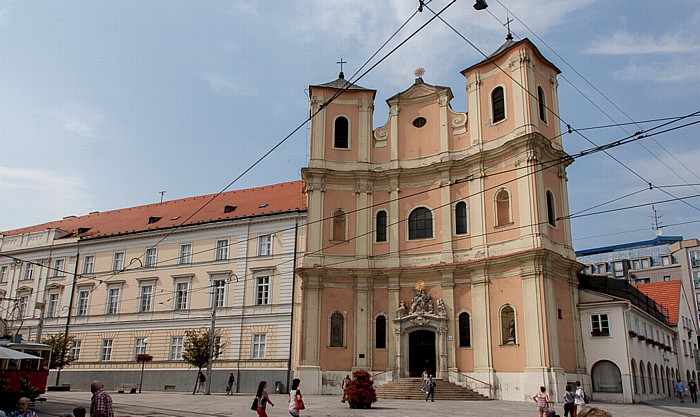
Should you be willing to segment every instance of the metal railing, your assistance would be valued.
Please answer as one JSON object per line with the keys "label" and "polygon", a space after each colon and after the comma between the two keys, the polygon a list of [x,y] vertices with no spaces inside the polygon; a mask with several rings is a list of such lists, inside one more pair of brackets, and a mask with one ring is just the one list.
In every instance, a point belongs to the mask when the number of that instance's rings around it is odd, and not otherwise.
{"label": "metal railing", "polygon": [[482,381],[467,374],[462,372],[452,370],[448,370],[449,373],[454,373],[458,375],[457,381],[459,382],[459,376],[462,376],[470,380],[472,380],[484,385],[488,388],[489,393],[488,397],[491,399],[494,399],[494,389],[493,385],[487,382],[483,381]]}

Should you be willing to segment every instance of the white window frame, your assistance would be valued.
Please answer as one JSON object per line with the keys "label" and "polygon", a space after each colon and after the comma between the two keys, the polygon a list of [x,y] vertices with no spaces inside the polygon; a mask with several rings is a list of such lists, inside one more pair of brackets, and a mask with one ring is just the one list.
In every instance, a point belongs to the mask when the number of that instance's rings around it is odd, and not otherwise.
{"label": "white window frame", "polygon": [[[624,265],[623,261],[619,260],[618,261],[614,261],[612,262],[612,266],[613,276],[617,278],[624,277],[625,274],[624,269]],[[620,269],[616,268],[619,266]]]}
{"label": "white window frame", "polygon": [[29,295],[21,295],[19,296],[18,305],[18,312],[21,318],[27,318],[28,305],[29,301]]}
{"label": "white window frame", "polygon": [[60,293],[56,292],[48,293],[48,300],[45,313],[47,318],[53,318],[58,317],[58,313],[60,304]]}
{"label": "white window frame", "polygon": [[597,330],[600,331],[600,336],[611,336],[610,321],[608,313],[594,313],[590,315],[590,323],[591,333]]}
{"label": "white window frame", "polygon": [[119,314],[119,308],[121,292],[121,287],[109,287],[107,290],[107,294],[106,307],[105,314],[110,315]]}
{"label": "white window frame", "polygon": [[136,360],[136,357],[140,354],[146,354],[146,349],[147,345],[145,341],[146,337],[140,337],[135,339],[134,350],[134,360]]}
{"label": "white window frame", "polygon": [[266,234],[258,236],[258,250],[257,252],[258,256],[272,256],[272,248],[273,234]]}
{"label": "white window frame", "polygon": [[[190,280],[186,281],[176,281],[174,284],[173,310],[177,311],[181,311],[188,310],[189,306],[190,286]],[[182,294],[184,288],[184,298]]]}
{"label": "white window frame", "polygon": [[28,281],[33,279],[34,265],[35,264],[31,262],[27,262],[27,265],[25,269],[25,273],[23,277],[23,279]]}
{"label": "white window frame", "polygon": [[669,266],[672,264],[671,255],[661,255],[660,260],[661,258],[661,265],[664,266]]}
{"label": "white window frame", "polygon": [[169,360],[182,360],[182,354],[184,342],[184,336],[174,336],[170,338],[169,356],[168,356]]}
{"label": "white window frame", "polygon": [[255,277],[254,305],[267,305],[271,304],[272,275],[271,272],[270,273],[257,275]]}
{"label": "white window frame", "polygon": [[71,357],[73,361],[79,361],[80,359],[80,354],[82,341],[77,339],[75,339],[71,341],[70,356]]}
{"label": "white window frame", "polygon": [[641,268],[643,269],[647,269],[651,267],[651,259],[649,258],[642,258],[641,261]]}
{"label": "white window frame", "polygon": [[191,264],[192,262],[192,256],[193,246],[190,242],[186,244],[181,244],[180,247],[179,255],[178,259],[178,263],[182,265],[185,264]]}
{"label": "white window frame", "polygon": [[120,271],[124,269],[125,252],[124,251],[120,251],[118,252],[114,252],[113,257],[112,267],[112,271]]}
{"label": "white window frame", "polygon": [[155,268],[157,265],[157,251],[158,253],[157,247],[150,247],[152,248],[147,248],[144,255],[144,267],[147,268]]}
{"label": "white window frame", "polygon": [[51,277],[60,277],[65,276],[65,259],[63,258],[57,258],[59,259],[54,259],[53,266],[53,271],[52,269]]}
{"label": "white window frame", "polygon": [[111,361],[112,352],[113,348],[113,339],[102,339],[102,341],[100,353],[100,362],[106,362]]}
{"label": "white window frame", "polygon": [[696,268],[700,267],[700,250],[693,250],[688,252],[688,255],[690,263],[691,268]]}
{"label": "white window frame", "polygon": [[221,261],[228,260],[228,253],[229,239],[218,239],[216,242],[215,261]]}
{"label": "white window frame", "polygon": [[78,300],[76,306],[76,316],[87,316],[89,312],[89,305],[91,293],[91,289],[78,289]]}
{"label": "white window frame", "polygon": [[6,265],[2,265],[4,266],[0,266],[0,283],[6,283],[7,281],[8,270],[8,266]]}
{"label": "white window frame", "polygon": [[83,264],[83,268],[82,273],[85,274],[91,274],[94,272],[94,268],[95,256],[93,255],[86,255],[84,258]]}
{"label": "white window frame", "polygon": [[212,280],[211,284],[212,292],[210,302],[210,308],[214,306],[215,302],[217,308],[225,307],[226,287],[226,278],[216,278]]}
{"label": "white window frame", "polygon": [[252,359],[265,359],[266,355],[266,333],[254,333],[252,338],[251,355]]}
{"label": "white window frame", "polygon": [[[151,283],[144,283],[139,286],[139,295],[138,299],[137,312],[140,313],[153,312],[153,305],[155,289],[155,284]],[[150,291],[147,293],[145,292],[145,288],[150,288]]]}

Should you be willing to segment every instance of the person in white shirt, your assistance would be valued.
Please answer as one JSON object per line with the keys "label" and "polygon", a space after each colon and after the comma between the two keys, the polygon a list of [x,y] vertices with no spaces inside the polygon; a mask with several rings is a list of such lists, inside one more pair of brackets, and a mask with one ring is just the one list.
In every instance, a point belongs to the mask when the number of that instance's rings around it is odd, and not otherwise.
{"label": "person in white shirt", "polygon": [[573,412],[574,416],[577,416],[579,407],[585,405],[585,393],[579,381],[576,381],[576,390],[574,396],[574,408]]}

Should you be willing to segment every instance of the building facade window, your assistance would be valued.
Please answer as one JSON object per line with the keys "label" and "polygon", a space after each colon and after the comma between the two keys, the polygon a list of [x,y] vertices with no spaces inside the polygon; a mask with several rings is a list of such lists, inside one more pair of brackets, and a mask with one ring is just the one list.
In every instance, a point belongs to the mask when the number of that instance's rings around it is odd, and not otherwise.
{"label": "building facade window", "polygon": [[157,248],[153,247],[154,248],[148,248],[145,253],[145,258],[144,267],[151,268],[152,268],[156,267],[157,263]]}
{"label": "building facade window", "polygon": [[459,347],[471,347],[470,322],[470,317],[469,313],[464,312],[459,315],[458,320],[459,342]]}
{"label": "building facade window", "polygon": [[546,109],[547,109],[545,93],[544,94],[544,89],[540,86],[538,86],[538,101],[539,117],[542,122],[547,123],[547,114]]}
{"label": "building facade window", "polygon": [[268,256],[272,255],[272,234],[266,234],[258,237],[258,256]]}
{"label": "building facade window", "polygon": [[338,312],[334,312],[330,318],[330,347],[344,347],[344,317],[342,313]]}
{"label": "building facade window", "polygon": [[169,356],[169,360],[182,360],[182,356],[184,337],[182,336],[171,337],[170,343]]}
{"label": "building facade window", "polygon": [[20,318],[25,318],[27,317],[28,309],[29,296],[27,295],[23,295],[19,297],[18,304],[18,310]]}
{"label": "building facade window", "polygon": [[346,117],[340,116],[335,119],[334,126],[334,143],[333,147],[339,149],[349,149],[349,122]]}
{"label": "building facade window", "polygon": [[491,93],[492,114],[492,118],[493,124],[497,123],[505,119],[506,115],[505,108],[505,104],[504,91],[503,87],[499,86],[494,89]]}
{"label": "building facade window", "polygon": [[107,301],[106,314],[117,314],[119,310],[120,288],[108,288],[107,295]]}
{"label": "building facade window", "polygon": [[512,306],[506,305],[501,307],[499,315],[500,315],[501,332],[501,345],[517,345],[517,327],[516,322],[515,311]]}
{"label": "building facade window", "polygon": [[228,260],[229,239],[221,239],[216,241],[216,245],[215,258],[216,261]]}
{"label": "building facade window", "polygon": [[339,208],[333,211],[332,218],[331,241],[346,241],[346,232],[347,216],[344,210]]}
{"label": "building facade window", "polygon": [[507,225],[511,223],[511,212],[510,195],[507,189],[502,189],[497,192],[495,196],[496,220],[496,226],[500,226]]}
{"label": "building facade window", "polygon": [[82,289],[84,290],[79,290],[78,295],[78,300],[76,308],[76,316],[86,316],[88,313],[88,309],[90,293],[90,290]]}
{"label": "building facade window", "polygon": [[113,259],[112,270],[115,271],[120,271],[124,269],[124,263],[125,253],[123,252],[115,252],[113,255]]}
{"label": "building facade window", "polygon": [[50,318],[58,317],[60,293],[50,293],[48,299],[46,311],[46,316]]}
{"label": "building facade window", "polygon": [[663,255],[660,257],[661,261],[661,265],[663,266],[667,266],[671,265],[671,255]]}
{"label": "building facade window", "polygon": [[379,243],[387,241],[387,211],[382,210],[377,212],[376,216],[375,237],[375,241]]}
{"label": "building facade window", "polygon": [[614,261],[613,263],[612,261],[613,273],[614,277],[619,278],[624,277],[625,275],[624,266],[622,261]]}
{"label": "building facade window", "polygon": [[89,274],[93,273],[94,269],[94,255],[87,255],[84,257],[83,268],[83,274]]}
{"label": "building facade window", "polygon": [[180,248],[178,263],[181,264],[188,264],[192,263],[192,244],[182,244],[181,243]]}
{"label": "building facade window", "polygon": [[262,333],[253,334],[252,345],[252,359],[264,359],[266,356],[266,334]]}
{"label": "building facade window", "polygon": [[7,282],[8,272],[8,266],[0,266],[0,283],[5,283]]}
{"label": "building facade window", "polygon": [[591,314],[591,336],[609,336],[610,332],[608,314]]}
{"label": "building facade window", "polygon": [[154,286],[151,284],[142,284],[139,289],[138,312],[148,312],[152,311],[153,307],[153,302]]}
{"label": "building facade window", "polygon": [[270,304],[270,278],[269,274],[264,276],[256,276],[255,301],[255,305],[265,305]]}
{"label": "building facade window", "polygon": [[146,349],[147,345],[146,343],[145,338],[141,337],[135,339],[134,358],[136,361],[136,357],[141,354],[146,354]]}
{"label": "building facade window", "polygon": [[80,359],[81,345],[81,340],[74,339],[71,343],[70,353],[70,357],[71,357],[73,361],[79,361]]}
{"label": "building facade window", "polygon": [[225,289],[226,279],[217,279],[212,281],[212,295],[211,306],[224,307],[225,303]]}
{"label": "building facade window", "polygon": [[607,272],[607,264],[605,263],[601,263],[596,265],[596,272],[599,274],[606,274]]}
{"label": "building facade window", "polygon": [[611,361],[603,360],[594,364],[591,371],[591,376],[593,387],[593,392],[610,393],[623,393],[621,373],[619,367]]}
{"label": "building facade window", "polygon": [[386,316],[381,315],[376,318],[375,325],[375,349],[386,349]]}
{"label": "building facade window", "polygon": [[31,280],[33,279],[34,265],[33,263],[29,262],[28,261],[25,269],[24,280]]}
{"label": "building facade window", "polygon": [[101,352],[100,357],[100,361],[110,361],[112,356],[113,343],[113,339],[103,339],[102,342]]}
{"label": "building facade window", "polygon": [[175,286],[175,295],[173,309],[176,310],[184,310],[188,309],[189,284],[189,282],[178,282]]}
{"label": "building facade window", "polygon": [[547,222],[552,226],[556,227],[556,214],[554,197],[551,191],[547,190],[546,195],[547,217]]}
{"label": "building facade window", "polygon": [[[51,273],[52,278],[53,277],[60,277],[65,275],[65,259],[61,258],[59,259],[55,259],[54,262],[53,269]],[[1,283],[3,281],[1,280],[0,280]]]}
{"label": "building facade window", "polygon": [[424,207],[420,207],[415,209],[410,213],[408,221],[409,236],[409,240],[431,238],[433,237],[433,229],[432,214],[430,210]]}
{"label": "building facade window", "polygon": [[461,201],[456,204],[455,209],[455,232],[457,235],[468,234],[468,227],[467,206],[465,201]]}
{"label": "building facade window", "polygon": [[696,268],[700,267],[700,250],[691,250],[693,251],[689,251],[689,257],[691,265],[692,268]]}

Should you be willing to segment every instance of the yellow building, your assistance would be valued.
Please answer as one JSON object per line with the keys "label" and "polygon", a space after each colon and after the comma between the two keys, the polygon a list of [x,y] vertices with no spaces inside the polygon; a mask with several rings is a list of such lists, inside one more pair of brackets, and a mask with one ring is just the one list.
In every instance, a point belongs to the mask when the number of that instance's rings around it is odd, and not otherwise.
{"label": "yellow building", "polygon": [[[68,333],[75,338],[71,352],[75,362],[61,371],[59,382],[86,388],[92,379],[101,379],[110,390],[126,383],[139,383],[141,364],[135,360],[139,353],[151,354],[155,359],[145,367],[143,389],[193,390],[196,373],[182,358],[185,331],[189,329],[209,329],[214,304],[216,308],[216,328],[222,336],[223,347],[214,363],[213,389],[222,391],[231,372],[237,377],[239,391],[253,391],[260,379],[287,384],[291,357],[291,331],[296,250],[304,247],[306,207],[301,181],[202,196],[82,216],[0,233],[0,305],[8,327],[5,333],[22,333],[25,339],[35,340],[39,331],[44,335]],[[49,384],[57,382],[54,374],[49,377]]]}

